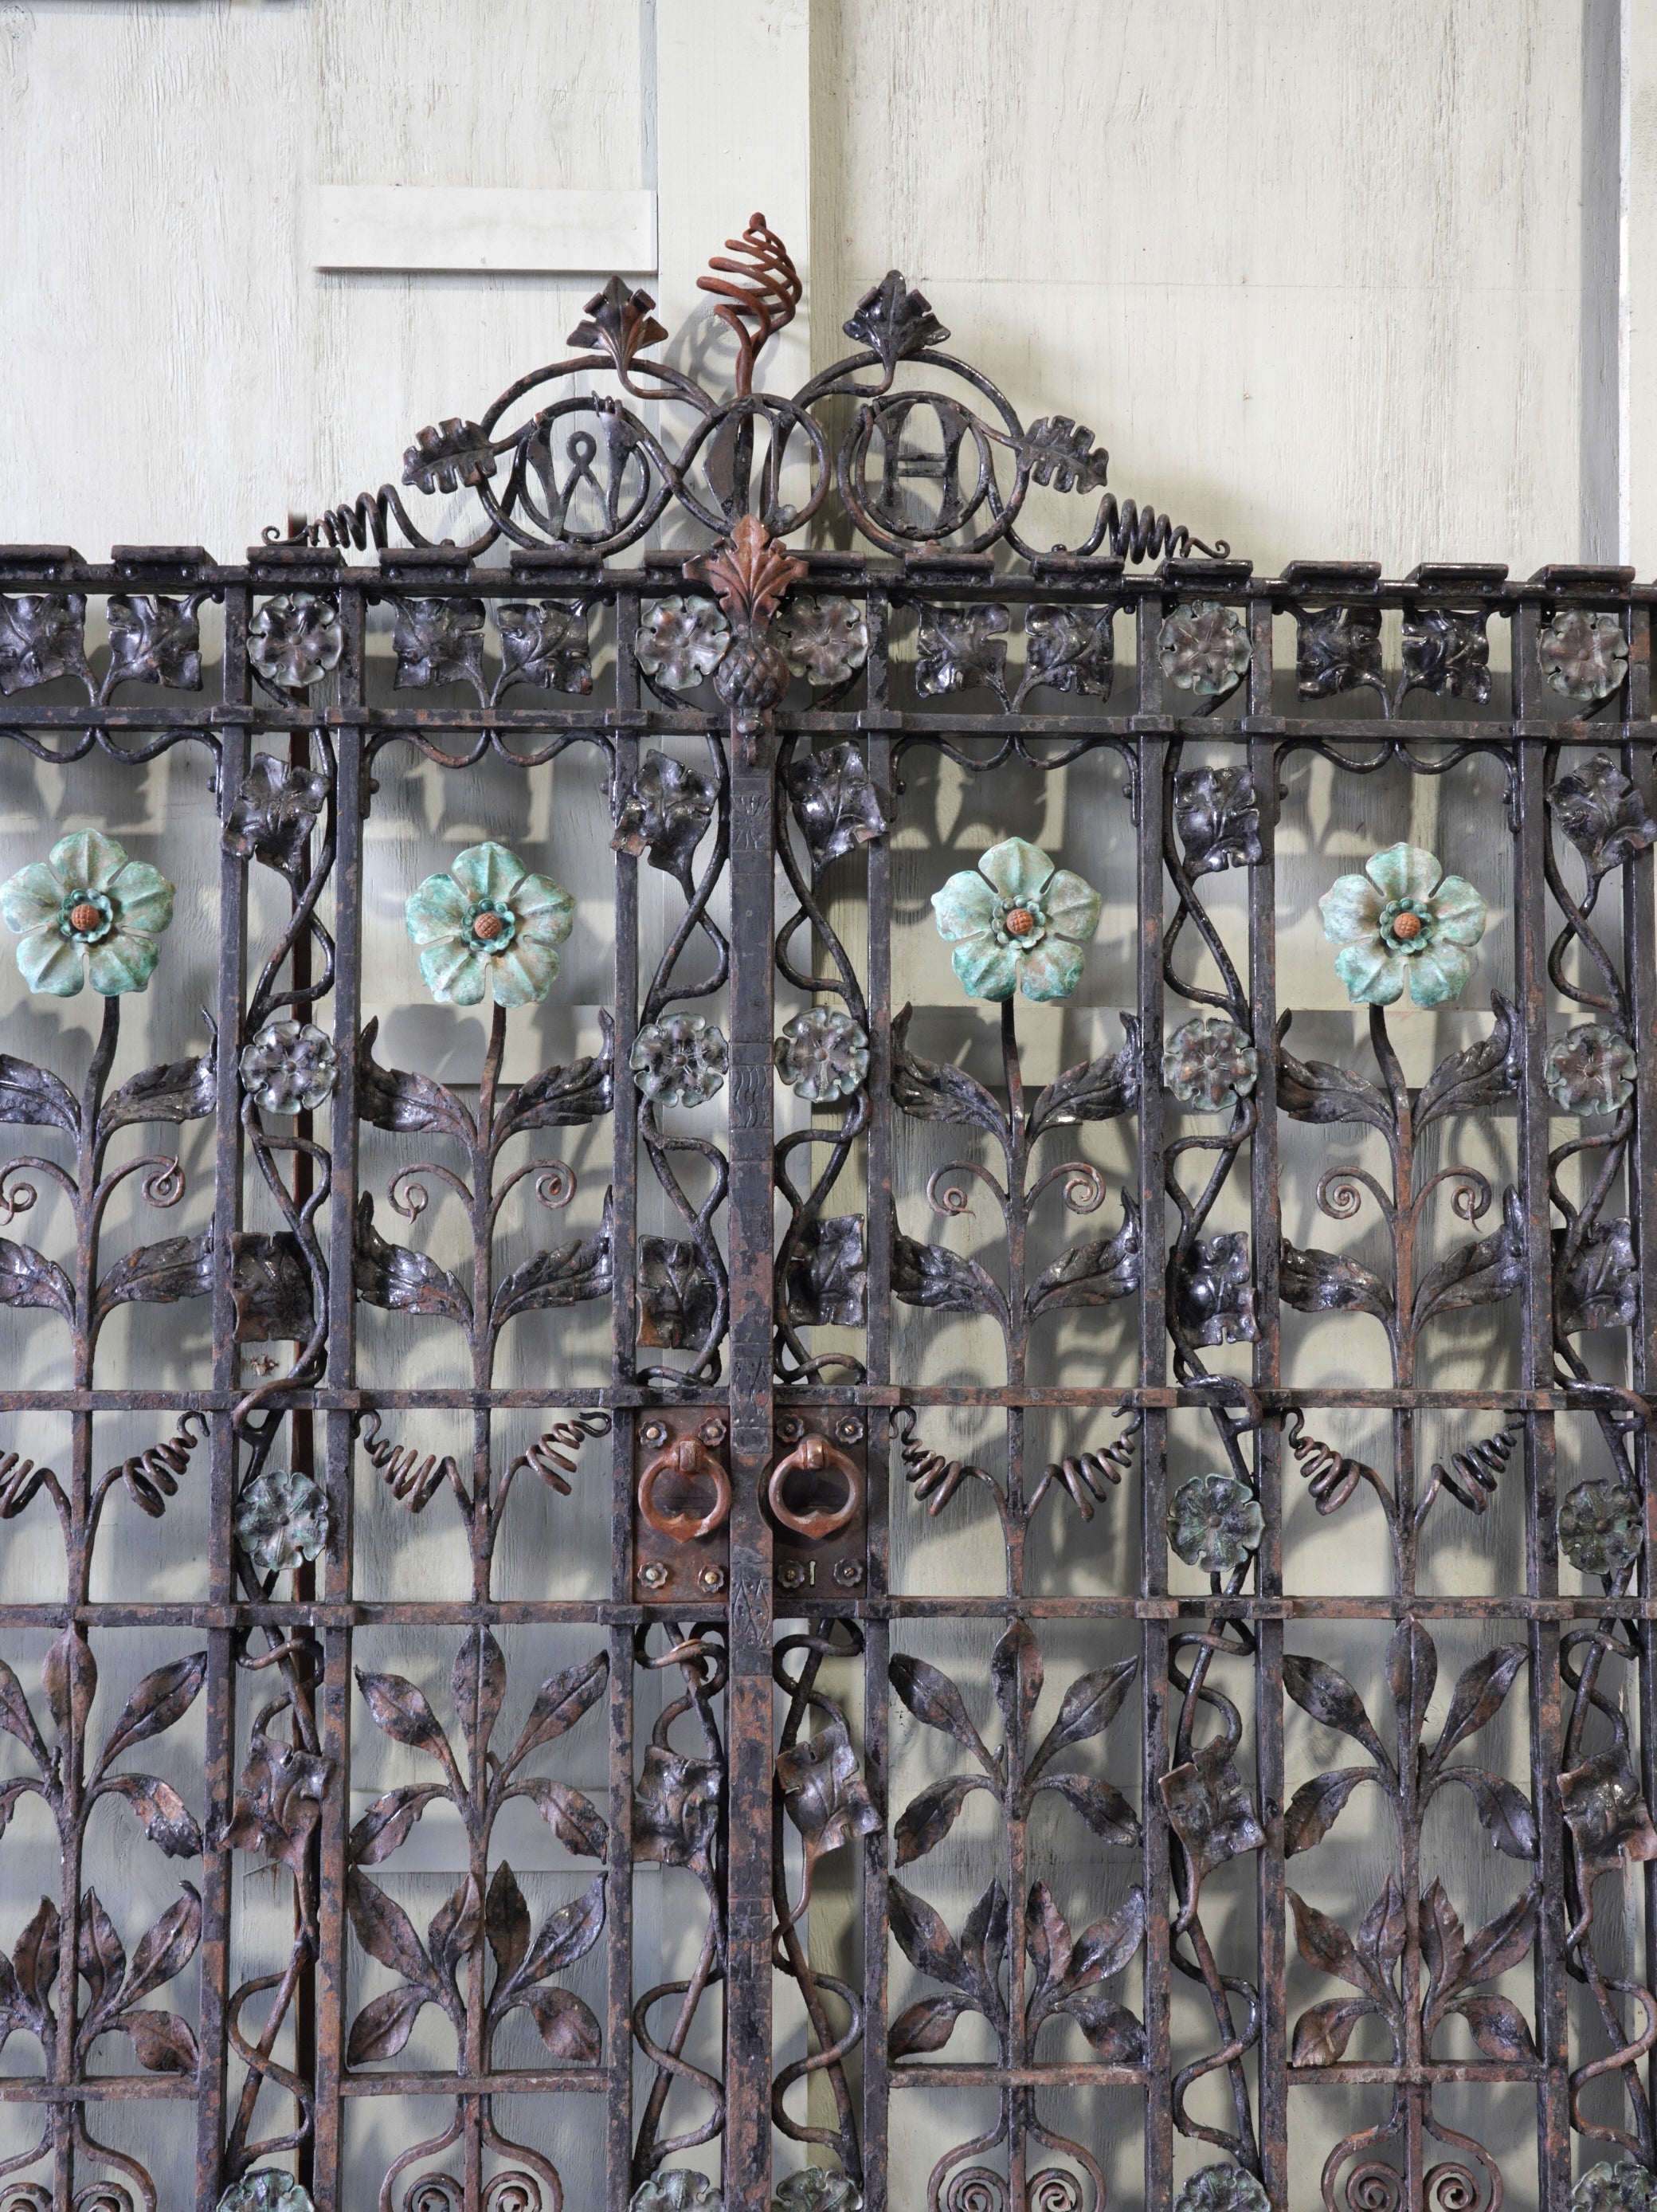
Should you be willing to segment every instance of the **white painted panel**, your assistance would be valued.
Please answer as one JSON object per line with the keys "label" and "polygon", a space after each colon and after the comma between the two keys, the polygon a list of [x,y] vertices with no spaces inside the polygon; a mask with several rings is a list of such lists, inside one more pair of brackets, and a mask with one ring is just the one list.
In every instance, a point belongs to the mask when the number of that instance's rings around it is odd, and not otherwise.
{"label": "white painted panel", "polygon": [[543,191],[393,185],[313,186],[306,197],[307,256],[313,268],[332,270],[480,270],[512,273],[650,272],[655,266],[655,195],[646,191]]}
{"label": "white painted panel", "polygon": [[[1582,11],[1533,0],[1374,0],[1362,8],[1312,0],[817,0],[816,76],[826,90],[814,148],[819,294],[847,305],[895,264],[926,292],[962,352],[998,377],[1025,417],[1060,411],[1090,423],[1113,455],[1113,480],[1267,568],[1292,556],[1380,557],[1391,573],[1422,559],[1507,559],[1518,573],[1578,552],[1582,110]],[[838,350],[837,316],[820,313],[813,338],[819,361]]]}

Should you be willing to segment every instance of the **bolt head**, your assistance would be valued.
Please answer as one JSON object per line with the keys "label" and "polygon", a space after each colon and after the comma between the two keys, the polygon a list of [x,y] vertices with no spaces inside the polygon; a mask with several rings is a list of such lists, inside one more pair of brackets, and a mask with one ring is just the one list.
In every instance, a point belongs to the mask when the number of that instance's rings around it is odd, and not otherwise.
{"label": "bolt head", "polygon": [[853,1588],[860,1584],[863,1579],[863,1567],[859,1561],[848,1558],[842,1558],[835,1562],[833,1571],[835,1580],[844,1587]]}
{"label": "bolt head", "polygon": [[790,1415],[780,1419],[776,1424],[776,1432],[780,1440],[791,1444],[798,1442],[804,1433],[803,1423],[796,1417]]}
{"label": "bolt head", "polygon": [[647,1444],[656,1447],[667,1442],[668,1431],[665,1424],[659,1420],[652,1420],[642,1428],[641,1434],[642,1440]]}
{"label": "bolt head", "polygon": [[779,1563],[776,1572],[776,1580],[784,1589],[792,1591],[803,1587],[805,1578],[805,1569],[798,1560],[788,1559]]}
{"label": "bolt head", "polygon": [[865,1431],[863,1420],[857,1415],[848,1415],[841,1419],[836,1425],[836,1435],[840,1441],[846,1443],[854,1443],[862,1441]]}
{"label": "bolt head", "polygon": [[669,1570],[663,1562],[652,1560],[644,1565],[640,1570],[639,1579],[648,1589],[658,1590],[665,1587],[669,1579]]}
{"label": "bolt head", "polygon": [[726,1578],[724,1569],[710,1564],[701,1569],[697,1577],[698,1586],[705,1592],[715,1595],[724,1589]]}
{"label": "bolt head", "polygon": [[724,1443],[726,1433],[725,1424],[722,1419],[713,1416],[702,1423],[698,1432],[701,1442],[707,1447],[717,1447]]}

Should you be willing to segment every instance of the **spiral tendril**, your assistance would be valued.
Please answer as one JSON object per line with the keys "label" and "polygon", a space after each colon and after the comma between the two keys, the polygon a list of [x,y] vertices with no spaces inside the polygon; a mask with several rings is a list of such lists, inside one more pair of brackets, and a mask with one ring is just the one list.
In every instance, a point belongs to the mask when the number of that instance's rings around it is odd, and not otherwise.
{"label": "spiral tendril", "polygon": [[1098,1210],[1106,1197],[1108,1186],[1102,1171],[1090,1162],[1077,1162],[1063,1182],[1062,1194],[1065,1205],[1068,1210],[1079,1215],[1089,1214]]}
{"label": "spiral tendril", "polygon": [[143,1198],[156,1207],[165,1209],[176,1205],[185,1194],[187,1179],[177,1158],[163,1162],[146,1176],[141,1187]]}
{"label": "spiral tendril", "polygon": [[1381,1480],[1375,1469],[1357,1458],[1340,1453],[1336,1447],[1304,1432],[1303,1416],[1297,1411],[1292,1418],[1297,1425],[1287,1439],[1320,1515],[1331,1516],[1349,1500],[1361,1481],[1368,1480],[1380,1487]]}
{"label": "spiral tendril", "polygon": [[918,1502],[925,1504],[930,1517],[938,1516],[964,1480],[991,1481],[986,1472],[973,1463],[949,1458],[928,1447],[915,1435],[913,1409],[904,1407],[894,1419],[894,1426],[901,1426],[901,1455],[904,1480],[910,1484]]}
{"label": "spiral tendril", "polygon": [[1482,1516],[1496,1489],[1498,1479],[1519,1442],[1518,1433],[1508,1427],[1449,1455],[1448,1462],[1435,1462],[1430,1470],[1429,1481],[1448,1491],[1471,1513]]}
{"label": "spiral tendril", "polygon": [[1049,1463],[1037,1492],[1037,1499],[1050,1485],[1062,1485],[1073,1501],[1083,1521],[1091,1522],[1096,1504],[1106,1497],[1105,1485],[1119,1486],[1124,1475],[1132,1471],[1136,1455],[1134,1439],[1139,1432],[1142,1419],[1137,1415],[1121,1434],[1099,1447]]}
{"label": "spiral tendril", "polygon": [[1486,1179],[1472,1171],[1467,1171],[1467,1180],[1459,1182],[1452,1196],[1452,1209],[1458,1218],[1470,1224],[1477,1223],[1489,1209],[1493,1195]]}
{"label": "spiral tendril", "polygon": [[974,1218],[965,1186],[958,1182],[946,1183],[940,1180],[953,1170],[948,1166],[937,1169],[929,1178],[926,1188],[926,1200],[936,1212],[950,1218]]}
{"label": "spiral tendril", "polygon": [[427,1455],[422,1461],[417,1448],[398,1446],[393,1439],[382,1434],[379,1413],[372,1410],[363,1415],[360,1431],[361,1446],[394,1497],[414,1514],[421,1512],[446,1481],[460,1487],[460,1470],[452,1455]]}
{"label": "spiral tendril", "polygon": [[111,1470],[108,1480],[123,1480],[134,1502],[152,1519],[162,1517],[167,1500],[178,1493],[179,1480],[193,1452],[208,1437],[209,1424],[206,1416],[193,1410],[184,1414],[174,1434],[143,1452],[132,1455]]}
{"label": "spiral tendril", "polygon": [[14,1186],[10,1183],[9,1173],[0,1172],[0,1222],[9,1224],[18,1215],[31,1210],[37,1204],[38,1192],[34,1185],[26,1181],[20,1181]]}
{"label": "spiral tendril", "polygon": [[557,1162],[548,1166],[537,1176],[534,1185],[535,1194],[540,1203],[550,1210],[558,1210],[568,1206],[577,1193],[578,1182],[575,1170],[566,1163]]}
{"label": "spiral tendril", "polygon": [[556,1424],[541,1435],[512,1462],[507,1477],[508,1483],[521,1471],[531,1469],[560,1495],[569,1495],[578,1462],[574,1455],[586,1441],[610,1434],[612,1426],[610,1415],[602,1412],[579,1413],[573,1419]]}
{"label": "spiral tendril", "polygon": [[1344,1171],[1337,1170],[1320,1180],[1316,1188],[1316,1200],[1320,1209],[1331,1218],[1342,1221],[1352,1218],[1362,1207],[1363,1189]]}
{"label": "spiral tendril", "polygon": [[738,397],[750,394],[756,356],[771,336],[792,321],[803,293],[803,283],[782,240],[767,226],[763,214],[756,212],[740,237],[725,240],[726,255],[711,255],[707,272],[697,277],[697,289],[715,296],[721,303],[712,311],[736,336],[739,349],[736,379]]}
{"label": "spiral tendril", "polygon": [[[1166,513],[1157,511],[1152,503],[1139,506],[1131,496],[1120,501],[1114,492],[1103,494],[1096,518],[1089,546],[1094,552],[1107,541],[1114,557],[1140,562],[1148,557],[1187,557],[1194,548],[1205,552],[1211,550],[1187,526],[1174,523]],[[1228,541],[1216,540],[1211,550],[1213,556],[1223,558],[1230,551]]]}
{"label": "spiral tendril", "polygon": [[57,1481],[52,1468],[36,1463],[15,1451],[0,1455],[0,1520],[11,1520],[25,1510],[44,1484]]}

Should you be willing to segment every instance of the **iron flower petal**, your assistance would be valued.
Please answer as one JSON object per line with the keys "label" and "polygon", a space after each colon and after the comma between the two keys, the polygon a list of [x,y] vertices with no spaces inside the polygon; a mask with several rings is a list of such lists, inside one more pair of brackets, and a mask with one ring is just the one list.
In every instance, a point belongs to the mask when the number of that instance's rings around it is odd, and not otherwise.
{"label": "iron flower petal", "polygon": [[867,1079],[870,1045],[865,1030],[847,1013],[838,1009],[813,1008],[786,1023],[774,1047],[775,1065],[783,1081],[798,1097],[811,1103],[827,1103],[855,1095]]}
{"label": "iron flower petal", "polygon": [[1579,1485],[1568,1494],[1558,1513],[1559,1540],[1568,1559],[1585,1572],[1616,1578],[1637,1555],[1643,1532],[1643,1514],[1638,1493],[1618,1481],[1598,1480]]}
{"label": "iron flower petal", "polygon": [[1564,1113],[1587,1116],[1614,1114],[1633,1096],[1637,1064],[1632,1048],[1620,1032],[1599,1022],[1577,1025],[1550,1046],[1544,1062],[1544,1080],[1552,1101]]}
{"label": "iron flower petal", "polygon": [[1545,679],[1556,692],[1576,701],[1598,701],[1607,697],[1621,685],[1627,673],[1628,649],[1620,619],[1615,615],[1572,609],[1561,611],[1542,628],[1539,639],[1539,656]]}
{"label": "iron flower petal", "polygon": [[640,1028],[628,1060],[638,1087],[646,1098],[661,1105],[694,1107],[706,1103],[722,1088],[729,1066],[729,1046],[722,1032],[701,1015],[677,1013]]}
{"label": "iron flower petal", "polygon": [[244,1492],[236,1509],[235,1525],[237,1538],[261,1574],[285,1573],[320,1555],[329,1541],[330,1516],[326,1495],[311,1477],[295,1470],[266,1469]]}
{"label": "iron flower petal", "polygon": [[1239,2166],[1215,2164],[1201,2169],[1187,2179],[1175,2201],[1174,2212],[1271,2212],[1270,2202],[1258,2179]]}
{"label": "iron flower petal", "polygon": [[1182,1025],[1168,1041],[1164,1050],[1163,1077],[1166,1086],[1179,1103],[1197,1111],[1220,1111],[1253,1089],[1259,1073],[1259,1055],[1246,1033],[1225,1018],[1199,1018]]}
{"label": "iron flower petal", "polygon": [[725,617],[712,599],[671,594],[652,604],[635,634],[634,650],[640,667],[664,688],[677,691],[691,690],[718,665],[730,646],[731,630]]}
{"label": "iron flower petal", "polygon": [[1167,1532],[1171,1547],[1185,1563],[1213,1574],[1222,1574],[1241,1565],[1257,1547],[1264,1530],[1264,1518],[1257,1500],[1245,1486],[1229,1475],[1211,1473],[1188,1480],[1174,1494],[1167,1510]]}
{"label": "iron flower petal", "polygon": [[246,2174],[225,2191],[219,2201],[217,2212],[315,2212],[311,2195],[290,2175],[275,2168],[260,2168]]}

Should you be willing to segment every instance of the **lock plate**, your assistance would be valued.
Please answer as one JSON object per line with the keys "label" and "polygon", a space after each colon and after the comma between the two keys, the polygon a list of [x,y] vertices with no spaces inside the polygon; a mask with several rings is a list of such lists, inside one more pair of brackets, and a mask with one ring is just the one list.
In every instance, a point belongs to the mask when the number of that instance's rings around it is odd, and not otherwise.
{"label": "lock plate", "polygon": [[766,1510],[773,1529],[774,1608],[779,1613],[799,1613],[822,1600],[857,1600],[865,1593],[867,1577],[867,1416],[857,1408],[807,1407],[780,1413],[774,1423],[772,1472],[767,1486]]}
{"label": "lock plate", "polygon": [[728,1469],[728,1430],[725,1415],[713,1408],[689,1406],[656,1408],[641,1413],[635,1425],[633,1498],[634,1601],[690,1609],[724,1603],[729,1583],[729,1518],[731,1497]]}

